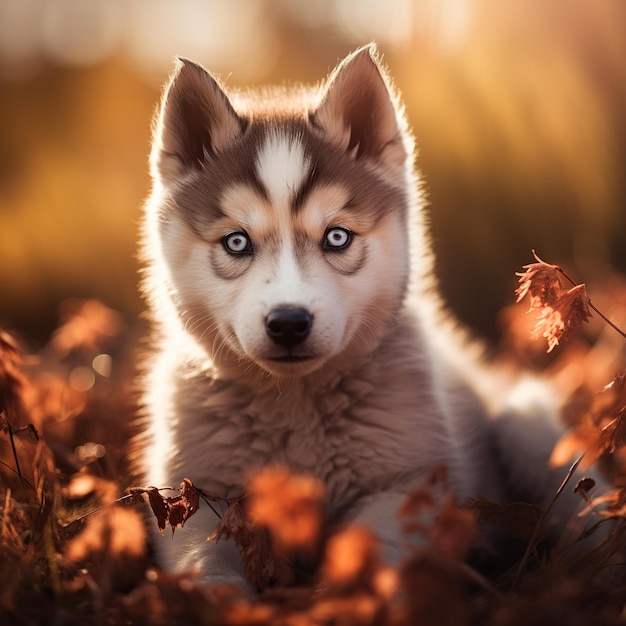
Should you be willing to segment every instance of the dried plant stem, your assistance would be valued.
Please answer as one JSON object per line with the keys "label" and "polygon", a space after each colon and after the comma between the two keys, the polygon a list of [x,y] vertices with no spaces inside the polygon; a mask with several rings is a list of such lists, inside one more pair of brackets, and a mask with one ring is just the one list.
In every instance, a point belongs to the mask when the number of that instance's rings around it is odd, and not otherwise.
{"label": "dried plant stem", "polygon": [[55,596],[58,599],[63,596],[63,589],[62,587],[54,540],[54,535],[52,527],[53,521],[52,516],[45,525],[44,530],[44,547],[47,560],[51,586]]}
{"label": "dried plant stem", "polygon": [[588,302],[589,307],[595,312],[610,326],[615,330],[623,337],[626,339],[626,333],[617,326],[609,319],[596,307],[592,303],[590,299]]}
{"label": "dried plant stem", "polygon": [[216,516],[217,518],[221,520],[222,516],[216,509],[212,504],[210,500],[203,494],[201,490],[199,490],[199,494],[203,501],[208,505],[211,510]]}
{"label": "dried plant stem", "polygon": [[0,465],[1,465],[7,468],[8,470],[17,475],[21,477],[22,484],[26,484],[31,490],[36,491],[35,487],[26,479],[22,476],[20,476],[19,472],[13,467],[11,466],[7,463],[1,460],[0,461]]}
{"label": "dried plant stem", "polygon": [[483,589],[494,597],[500,600],[504,598],[504,594],[497,589],[488,579],[475,569],[465,563],[461,563],[460,566],[461,571],[469,580]]}
{"label": "dried plant stem", "polygon": [[586,452],[583,452],[571,465],[565,477],[558,488],[547,507],[543,511],[536,525],[531,538],[527,546],[525,553],[519,563],[511,586],[511,591],[516,588],[521,575],[526,567],[532,551],[535,548],[539,534],[543,526],[544,521],[571,478],[585,456]]}
{"label": "dried plant stem", "polygon": [[7,487],[5,495],[5,500],[0,519],[0,539],[4,541],[5,539],[5,532],[6,534],[8,524],[7,524],[9,512],[11,507],[11,488]]}
{"label": "dried plant stem", "polygon": [[8,432],[12,450],[13,455],[16,467],[16,472],[19,476],[21,487],[24,488],[25,484],[23,476],[20,468],[19,461],[14,439],[14,432],[12,428],[9,423]]}
{"label": "dried plant stem", "polygon": [[[73,519],[65,525],[68,526],[78,522],[102,510],[115,505],[130,502],[136,502],[139,495],[139,502],[143,502],[140,496],[148,491],[148,488],[131,488],[130,492],[111,502],[106,503],[96,507]],[[209,507],[216,516],[221,520],[222,514],[213,506],[212,502],[223,502],[230,503],[240,498],[222,498],[199,488],[196,488],[200,497]],[[156,491],[176,491],[180,492],[180,488],[167,486],[159,488]]]}

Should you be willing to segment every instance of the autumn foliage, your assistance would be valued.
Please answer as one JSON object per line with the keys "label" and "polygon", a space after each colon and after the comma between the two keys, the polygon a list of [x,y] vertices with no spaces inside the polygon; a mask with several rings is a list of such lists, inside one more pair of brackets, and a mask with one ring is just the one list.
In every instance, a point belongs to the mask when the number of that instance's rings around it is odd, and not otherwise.
{"label": "autumn foliage", "polygon": [[[531,309],[540,313],[534,334],[547,341],[551,361],[541,361],[542,373],[566,397],[565,417],[570,427],[553,452],[553,462],[599,463],[616,486],[612,492],[595,499],[589,482],[566,485],[588,503],[585,515],[615,523],[601,548],[570,559],[542,544],[542,510],[523,502],[502,506],[484,499],[460,503],[447,486],[445,468],[439,468],[405,500],[398,516],[408,535],[425,538],[420,547],[407,541],[406,561],[396,566],[385,561],[385,546],[366,528],[337,524],[326,517],[324,485],[313,476],[295,475],[279,465],[251,476],[244,496],[226,501],[195,483],[191,472],[174,491],[164,485],[137,485],[130,476],[127,445],[133,434],[134,402],[128,389],[135,372],[122,364],[134,361],[125,348],[135,342],[118,314],[99,303],[75,301],[65,306],[59,328],[44,348],[31,354],[4,332],[0,341],[0,622],[16,624],[196,624],[375,625],[434,624],[502,626],[557,621],[561,624],[622,624],[626,601],[623,555],[626,542],[626,342],[613,328],[577,340],[594,309],[585,285],[572,284],[561,268],[536,258],[520,276],[518,299],[529,298]],[[255,597],[240,590],[204,586],[190,573],[175,576],[159,570],[150,558],[145,524],[155,524],[165,533],[185,533],[185,522],[204,506],[214,507],[222,519],[210,541],[232,538],[237,542],[250,584],[261,591]],[[505,330],[498,358],[503,368],[516,372],[512,345],[527,367],[537,355],[534,341],[515,326],[527,319],[518,309]],[[612,323],[619,328],[626,320],[626,282],[616,276],[609,296],[594,288],[599,301],[612,302]],[[508,538],[509,554],[493,553],[488,530],[498,525]]]}

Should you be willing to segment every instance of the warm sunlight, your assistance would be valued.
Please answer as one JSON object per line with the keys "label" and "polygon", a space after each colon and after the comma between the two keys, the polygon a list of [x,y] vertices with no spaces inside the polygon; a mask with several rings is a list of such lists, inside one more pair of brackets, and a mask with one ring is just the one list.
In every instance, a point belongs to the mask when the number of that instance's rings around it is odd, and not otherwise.
{"label": "warm sunlight", "polygon": [[0,624],[174,624],[286,626],[527,626],[533,624],[624,626],[626,602],[626,0],[0,0]]}
{"label": "warm sunlight", "polygon": [[[5,296],[0,313],[9,322],[37,326],[32,305],[53,321],[57,299],[78,293],[99,294],[124,310],[137,311],[133,251],[138,211],[148,187],[146,160],[151,114],[176,54],[199,60],[233,86],[288,81],[318,81],[337,59],[364,42],[376,39],[402,93],[419,143],[421,167],[432,207],[436,243],[441,252],[438,270],[450,300],[474,326],[488,333],[494,311],[507,301],[509,288],[490,264],[485,249],[511,265],[534,244],[573,256],[590,271],[625,256],[617,234],[624,226],[622,164],[626,144],[621,103],[626,64],[620,43],[624,35],[620,2],[494,2],[490,0],[366,0],[238,0],[131,1],[127,2],[60,0],[56,2],[0,0],[0,163],[0,280]],[[464,287],[454,280],[459,259],[469,257],[492,290],[473,305]],[[472,218],[462,230],[456,227],[460,205]]]}

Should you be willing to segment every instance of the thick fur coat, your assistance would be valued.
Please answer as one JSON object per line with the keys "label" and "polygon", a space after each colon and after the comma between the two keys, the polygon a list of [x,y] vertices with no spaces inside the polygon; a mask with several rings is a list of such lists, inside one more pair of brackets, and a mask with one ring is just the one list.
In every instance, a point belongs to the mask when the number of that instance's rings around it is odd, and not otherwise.
{"label": "thick fur coat", "polygon": [[[414,164],[414,148],[401,105],[373,46],[364,47],[345,59],[318,88],[229,93],[210,73],[191,61],[181,59],[165,91],[155,129],[151,159],[153,189],[145,210],[143,253],[146,265],[144,285],[155,327],[155,348],[145,380],[145,406],[148,422],[142,467],[149,485],[178,485],[186,475],[202,487],[226,497],[240,495],[251,471],[277,462],[324,480],[330,519],[366,524],[384,540],[390,558],[400,560],[404,543],[395,514],[402,499],[437,466],[446,465],[452,487],[460,497],[483,495],[500,502],[521,495],[543,505],[551,498],[564,474],[548,468],[548,456],[559,431],[548,416],[556,414],[556,404],[540,385],[525,381],[504,397],[501,381],[484,370],[476,351],[441,311],[433,279],[433,267]],[[198,568],[210,582],[243,582],[237,551],[227,542],[205,542],[218,520],[206,506],[176,536],[155,539],[164,566],[181,569]],[[552,522],[561,530],[577,504],[564,496],[555,510]]]}

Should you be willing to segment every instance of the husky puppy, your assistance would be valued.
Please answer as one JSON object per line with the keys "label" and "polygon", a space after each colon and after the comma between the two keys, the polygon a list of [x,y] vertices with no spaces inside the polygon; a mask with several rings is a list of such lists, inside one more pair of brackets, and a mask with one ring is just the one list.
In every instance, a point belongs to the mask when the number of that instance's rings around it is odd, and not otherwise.
{"label": "husky puppy", "polygon": [[[447,466],[451,485],[460,497],[483,495],[499,502],[520,494],[542,505],[550,500],[565,473],[548,469],[548,456],[560,431],[545,415],[556,414],[556,402],[533,384],[518,386],[503,405],[494,407],[502,383],[483,372],[479,357],[440,309],[414,163],[414,146],[401,105],[373,45],[348,55],[319,87],[242,92],[229,91],[201,66],[181,58],[161,100],[151,156],[152,192],[145,209],[143,255],[146,265],[144,285],[155,327],[155,349],[145,381],[145,406],[149,423],[142,464],[147,484],[177,486],[186,475],[197,485],[227,497],[239,495],[252,471],[276,462],[323,479],[327,488],[327,506],[331,519],[367,524],[378,534],[392,559],[400,559],[404,542],[395,513],[406,494],[440,465]],[[198,568],[207,581],[244,584],[235,545],[205,541],[218,521],[206,506],[179,533],[156,541],[163,565],[175,569]],[[577,503],[564,495],[555,510],[555,523],[565,524]]]}

